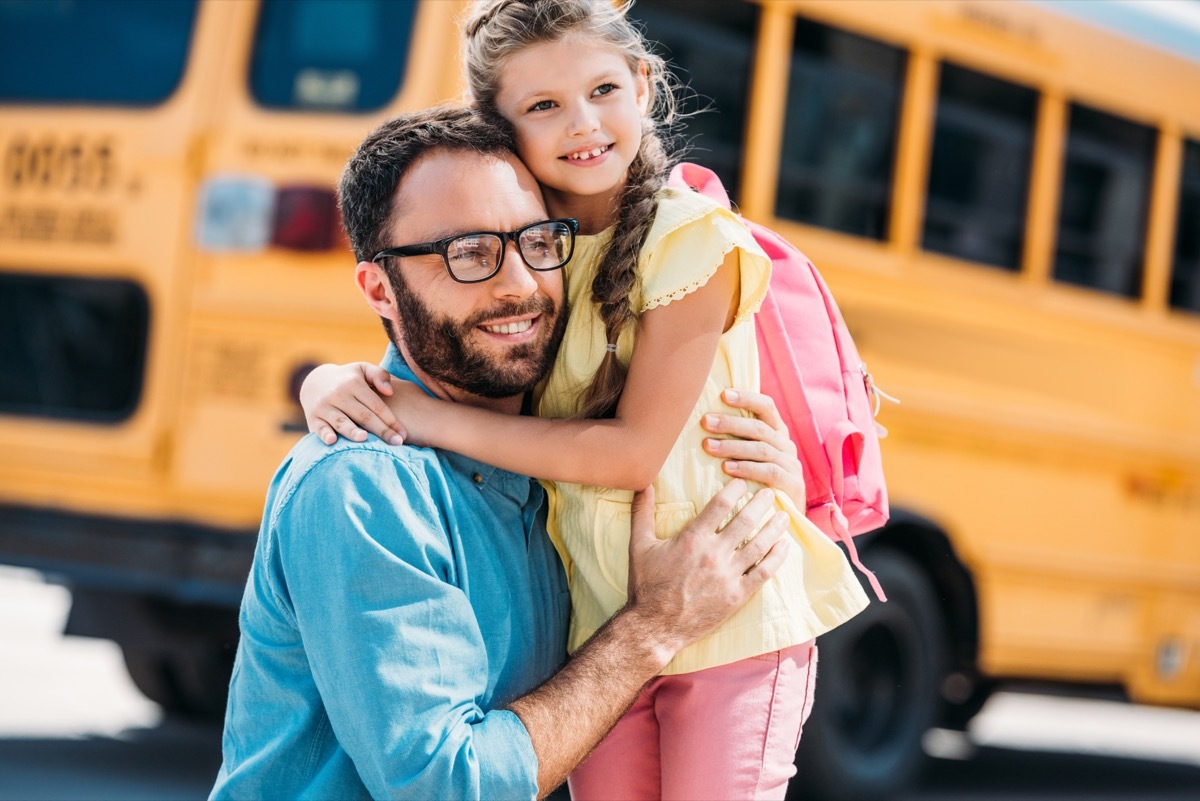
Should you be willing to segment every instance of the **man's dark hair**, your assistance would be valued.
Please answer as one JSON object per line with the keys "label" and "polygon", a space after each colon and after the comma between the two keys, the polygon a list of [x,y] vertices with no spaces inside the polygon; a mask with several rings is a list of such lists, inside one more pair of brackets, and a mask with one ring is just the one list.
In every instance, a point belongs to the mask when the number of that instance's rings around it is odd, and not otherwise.
{"label": "man's dark hair", "polygon": [[425,154],[436,149],[458,150],[483,154],[506,154],[515,151],[510,125],[473,109],[456,106],[439,106],[389,119],[368,135],[346,165],[339,183],[338,200],[345,230],[358,261],[370,261],[376,253],[394,243],[384,243],[382,239],[392,216],[396,189],[411,166]]}

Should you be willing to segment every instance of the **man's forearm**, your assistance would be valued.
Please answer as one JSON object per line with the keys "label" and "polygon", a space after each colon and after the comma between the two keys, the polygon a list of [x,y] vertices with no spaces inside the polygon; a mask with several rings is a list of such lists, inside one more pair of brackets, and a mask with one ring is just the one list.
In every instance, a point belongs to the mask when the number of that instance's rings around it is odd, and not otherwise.
{"label": "man's forearm", "polygon": [[538,782],[540,797],[555,789],[607,734],[632,704],[643,687],[662,670],[683,644],[673,642],[634,609],[626,608],[616,615],[590,639],[552,678],[530,693],[512,702],[509,708],[520,717],[528,732],[538,759]]}

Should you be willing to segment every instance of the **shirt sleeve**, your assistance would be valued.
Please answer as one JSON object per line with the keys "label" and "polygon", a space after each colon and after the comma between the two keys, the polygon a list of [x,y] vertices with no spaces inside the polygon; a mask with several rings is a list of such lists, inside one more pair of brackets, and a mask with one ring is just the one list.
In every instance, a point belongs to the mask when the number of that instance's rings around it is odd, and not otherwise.
{"label": "shirt sleeve", "polygon": [[666,188],[660,193],[658,211],[640,256],[641,298],[639,313],[679,300],[707,283],[731,251],[738,251],[740,294],[735,324],[747,319],[757,311],[767,290],[771,269],[771,262],[741,220],[732,213],[708,199],[693,193]]}
{"label": "shirt sleeve", "polygon": [[334,733],[374,798],[535,798],[537,761],[528,733],[517,716],[506,710],[484,710],[479,702],[486,688],[487,658],[472,606],[454,582],[454,559],[445,521],[426,481],[408,465],[381,451],[345,450],[316,464],[282,505],[274,524],[278,552],[270,556],[278,578],[286,588],[316,684]]}

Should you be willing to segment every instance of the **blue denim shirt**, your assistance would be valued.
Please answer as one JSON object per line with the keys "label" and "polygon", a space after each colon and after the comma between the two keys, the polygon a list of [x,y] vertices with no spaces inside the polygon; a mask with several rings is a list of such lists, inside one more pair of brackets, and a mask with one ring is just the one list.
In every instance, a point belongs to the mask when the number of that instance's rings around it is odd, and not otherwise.
{"label": "blue denim shirt", "polygon": [[[327,446],[311,433],[295,446],[273,479],[240,615],[241,636],[229,696],[223,742],[223,763],[210,798],[307,799],[389,798],[528,799],[536,796],[537,761],[526,728],[504,705],[546,679],[564,661],[569,598],[561,564],[546,534],[544,494],[537,482],[446,451],[385,444],[376,438]],[[417,380],[392,347],[383,365],[400,378]]]}

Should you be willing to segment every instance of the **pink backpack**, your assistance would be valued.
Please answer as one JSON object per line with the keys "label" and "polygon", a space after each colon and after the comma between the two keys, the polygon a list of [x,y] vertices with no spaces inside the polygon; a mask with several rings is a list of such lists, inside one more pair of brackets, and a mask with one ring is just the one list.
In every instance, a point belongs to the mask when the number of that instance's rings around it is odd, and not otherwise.
{"label": "pink backpack", "polygon": [[[762,225],[741,218],[772,262],[772,275],[767,293],[756,317],[762,391],[774,400],[802,459],[807,495],[807,517],[828,536],[845,544],[854,565],[867,577],[880,600],[886,600],[877,578],[860,562],[851,537],[878,528],[888,520],[888,502],[879,443],[880,428],[875,421],[880,395],[859,355],[834,299],[812,262],[781,236]],[[668,185],[697,191],[728,209],[731,203],[718,177],[710,169],[683,162],[672,170]]]}

